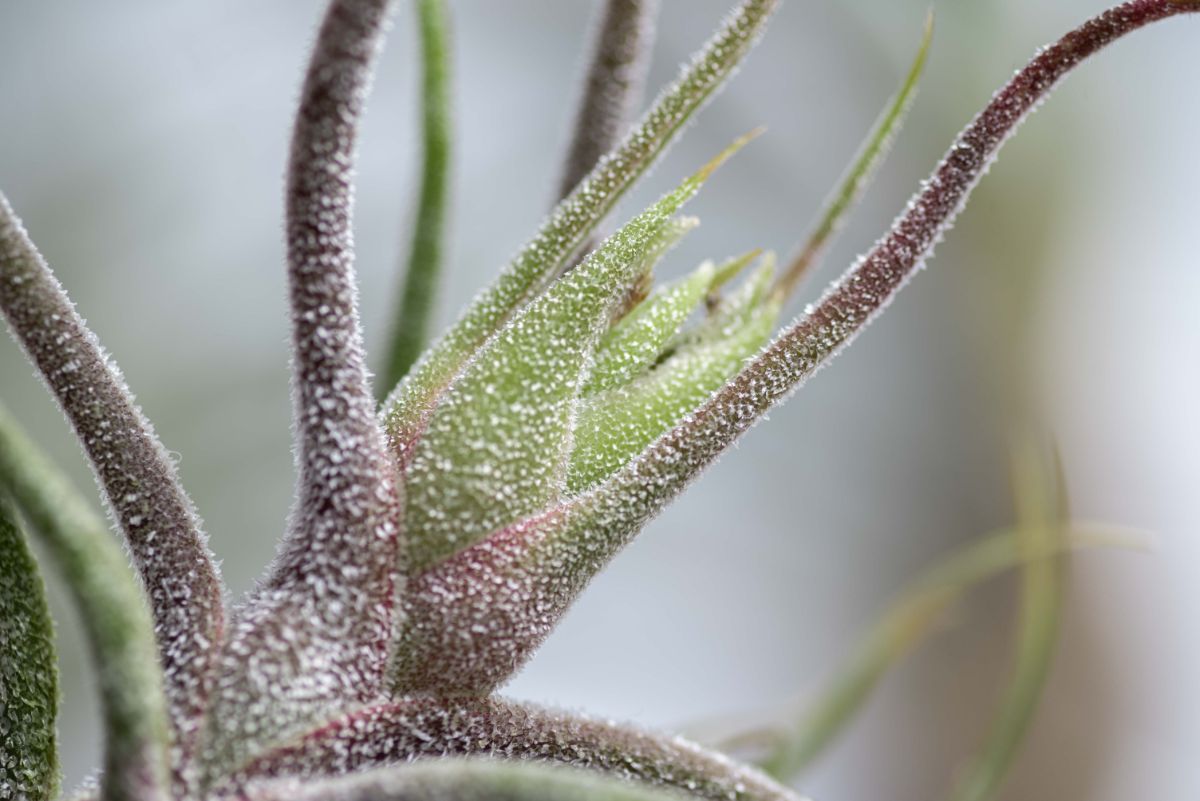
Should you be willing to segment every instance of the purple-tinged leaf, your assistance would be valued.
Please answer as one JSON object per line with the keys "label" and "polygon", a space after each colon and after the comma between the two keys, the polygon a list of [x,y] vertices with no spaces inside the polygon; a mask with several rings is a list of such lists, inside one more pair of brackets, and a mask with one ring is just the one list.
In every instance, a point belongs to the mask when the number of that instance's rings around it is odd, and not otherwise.
{"label": "purple-tinged leaf", "polygon": [[469,758],[419,762],[399,767],[383,768],[338,778],[307,781],[288,779],[262,782],[247,787],[243,794],[246,801],[676,801],[690,796],[677,792],[658,790],[576,769],[481,758]]}
{"label": "purple-tinged leaf", "polygon": [[406,598],[407,619],[400,672],[409,686],[433,692],[486,693],[508,679],[535,650],[590,579],[654,516],[768,411],[829,360],[880,311],[929,255],[1006,139],[1062,77],[1090,55],[1124,35],[1156,20],[1200,10],[1200,3],[1171,0],[1135,0],[1102,13],[1042,51],[1003,88],[959,136],[931,178],[872,251],[831,286],[822,299],[699,408],[594,490],[504,529],[411,579]]}
{"label": "purple-tinged leaf", "polygon": [[450,79],[449,11],[446,0],[418,0],[415,4],[418,17],[422,62],[422,172],[407,264],[382,379],[385,393],[397,384],[420,356],[428,341],[433,323],[444,258],[443,253],[449,202],[452,126]]}
{"label": "purple-tinged leaf", "polygon": [[779,0],[743,0],[675,82],[665,90],[635,128],[614,151],[600,161],[584,181],[557,206],[538,231],[489,289],[481,293],[451,328],[424,355],[386,400],[382,412],[391,449],[402,469],[409,463],[415,446],[439,397],[482,347],[520,309],[548,285],[625,192],[654,163],[684,124],[722,85],[760,36]]}
{"label": "purple-tinged leaf", "polygon": [[393,3],[383,0],[334,0],[327,11],[308,70],[293,135],[287,194],[287,240],[293,329],[295,426],[297,434],[298,496],[288,533],[266,578],[236,615],[225,652],[210,724],[206,772],[246,758],[326,714],[376,695],[382,687],[393,628],[400,504],[393,464],[377,421],[362,350],[352,250],[352,167],[357,130],[370,75]]}
{"label": "purple-tinged leaf", "polygon": [[65,413],[89,459],[113,518],[124,534],[151,606],[172,723],[176,731],[175,769],[180,770],[192,745],[201,715],[211,691],[217,655],[224,633],[223,587],[192,503],[181,487],[173,463],[131,395],[118,369],[109,359],[28,236],[5,198],[0,194],[0,307],[8,325]]}
{"label": "purple-tinged leaf", "polygon": [[171,735],[152,621],[142,593],[118,544],[104,525],[58,471],[0,407],[0,492],[14,498],[33,530],[41,536],[54,563],[61,572],[84,628],[93,660],[104,722],[105,769],[100,786],[100,801],[166,801],[170,796],[169,756]]}
{"label": "purple-tinged leaf", "polygon": [[494,757],[512,761],[533,761],[585,769],[657,788],[682,790],[695,797],[717,800],[730,799],[786,801],[797,796],[755,769],[736,764],[720,754],[703,749],[680,738],[654,734],[630,727],[495,698],[475,699],[414,698],[360,710],[328,724],[247,765],[219,790],[234,793],[250,782],[269,777],[307,780],[407,762],[415,759],[460,756]]}

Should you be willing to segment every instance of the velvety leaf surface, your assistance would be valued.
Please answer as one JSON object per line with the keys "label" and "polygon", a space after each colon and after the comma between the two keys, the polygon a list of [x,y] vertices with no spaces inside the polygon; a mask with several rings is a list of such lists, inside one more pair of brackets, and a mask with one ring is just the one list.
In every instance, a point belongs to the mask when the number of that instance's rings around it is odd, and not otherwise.
{"label": "velvety leaf surface", "polygon": [[263,777],[316,778],[323,775],[335,775],[427,757],[484,756],[516,761],[535,761],[574,767],[638,782],[648,786],[686,791],[692,797],[720,800],[793,801],[795,794],[756,771],[678,738],[662,736],[600,720],[541,709],[496,698],[478,699],[416,698],[365,709],[326,725],[293,743],[247,765],[223,790],[227,793]]}
{"label": "velvety leaf surface", "polygon": [[679,230],[672,218],[732,148],[614,234],[601,247],[524,309],[490,341],[444,395],[416,449],[406,475],[407,511],[404,525],[413,571],[426,569],[499,527],[543,509],[562,495],[578,397],[596,346],[619,303],[652,264],[652,255]]}
{"label": "velvety leaf surface", "polygon": [[31,801],[48,801],[56,795],[59,783],[59,773],[55,723],[58,701],[58,675],[52,624],[38,567],[19,526],[14,507],[4,493],[0,491],[0,793],[7,799],[27,799]]}
{"label": "velvety leaf surface", "polygon": [[629,187],[643,174],[694,112],[723,84],[761,33],[778,0],[743,0],[674,84],[665,90],[639,124],[615,151],[601,161],[575,190],[555,208],[547,221],[490,288],[484,291],[440,340],[429,349],[383,406],[389,443],[402,468],[411,460],[412,450],[442,392],[488,339],[522,306],[544,288]]}

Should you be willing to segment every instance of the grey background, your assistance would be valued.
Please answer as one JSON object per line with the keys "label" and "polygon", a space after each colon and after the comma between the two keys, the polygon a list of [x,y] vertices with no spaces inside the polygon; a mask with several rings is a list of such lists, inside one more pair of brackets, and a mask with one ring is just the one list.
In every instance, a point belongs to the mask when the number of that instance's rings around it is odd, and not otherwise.
{"label": "grey background", "polygon": [[[1078,74],[1010,146],[929,270],[855,346],[749,436],[599,577],[508,694],[670,729],[766,711],[817,688],[896,589],[947,548],[1010,521],[1005,432],[1019,410],[1031,407],[1061,437],[1077,515],[1150,529],[1160,536],[1154,555],[1084,554],[1075,561],[1063,642],[1043,707],[1004,798],[1185,798],[1200,786],[1192,751],[1200,738],[1195,585],[1200,574],[1192,484],[1200,466],[1196,226],[1196,22],[1187,19],[1136,35]],[[0,15],[0,184],[128,379],[179,462],[235,596],[249,588],[280,535],[292,492],[280,194],[289,122],[320,2],[4,0]],[[905,68],[918,37],[926,0],[787,3],[757,53],[619,213],[629,215],[746,129],[765,124],[769,131],[719,174],[692,207],[704,223],[665,265],[665,274],[758,245],[790,251]],[[442,319],[446,321],[526,239],[548,207],[573,102],[592,3],[464,0],[454,3],[458,133],[453,235]],[[1006,672],[1012,588],[1000,581],[975,596],[936,639],[903,664],[801,787],[823,799],[915,801],[943,794],[982,733]],[[1033,49],[1100,8],[1095,0],[937,2],[938,30],[922,94],[891,159],[807,296],[878,236],[957,130]],[[404,4],[387,49],[362,138],[357,226],[362,302],[369,342],[379,352],[406,234],[415,169],[415,66],[411,8]],[[50,579],[61,627],[64,701],[61,723],[67,787],[98,763],[96,712],[85,653],[60,586]],[[13,345],[0,341],[0,394],[85,489],[92,483],[66,428]],[[660,86],[718,22],[728,0],[666,0],[651,83]]]}

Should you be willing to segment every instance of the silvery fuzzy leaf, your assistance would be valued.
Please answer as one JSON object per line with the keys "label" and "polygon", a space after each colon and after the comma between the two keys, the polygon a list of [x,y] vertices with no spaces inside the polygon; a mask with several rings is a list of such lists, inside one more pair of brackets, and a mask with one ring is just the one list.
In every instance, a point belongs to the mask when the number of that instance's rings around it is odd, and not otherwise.
{"label": "silvery fuzzy leaf", "polygon": [[296,437],[297,495],[287,534],[267,575],[236,613],[224,650],[204,743],[202,780],[337,711],[383,691],[396,614],[401,506],[394,465],[379,427],[364,357],[357,304],[352,233],[354,150],[370,74],[381,46],[393,0],[333,0],[326,12],[308,68],[293,131],[287,191],[287,248],[293,346],[293,401]]}
{"label": "silvery fuzzy leaf", "polygon": [[55,722],[58,703],[58,676],[53,627],[46,601],[43,581],[10,500],[0,491],[0,783],[11,798],[48,801],[58,795],[59,771]]}
{"label": "silvery fuzzy leaf", "polygon": [[582,263],[518,313],[489,343],[444,394],[416,448],[406,474],[405,538],[413,571],[423,571],[500,527],[549,506],[562,496],[578,398],[595,349],[619,302],[653,264],[653,254],[679,230],[672,217],[720,163],[742,145],[742,139],[612,236]]}
{"label": "silvery fuzzy leaf", "polygon": [[777,322],[781,304],[778,297],[763,298],[773,276],[773,263],[767,263],[751,277],[746,286],[692,333],[687,336],[663,362],[635,380],[586,399],[579,409],[567,481],[568,492],[576,495],[607,477],[700,405],[742,367],[745,361],[766,345]]}
{"label": "silvery fuzzy leaf", "polygon": [[1122,36],[1156,20],[1197,10],[1199,3],[1168,0],[1135,0],[1094,18],[1040,52],[999,91],[961,134],[887,235],[828,290],[822,298],[698,408],[596,487],[572,499],[499,530],[443,563],[412,577],[406,602],[408,614],[397,671],[404,686],[433,692],[486,693],[508,679],[537,648],[588,581],[656,514],[772,408],[827,362],[874,318],[927,259],[1006,140],[1060,79],[1086,58]]}
{"label": "silvery fuzzy leaf", "polygon": [[246,765],[219,790],[232,795],[262,778],[316,779],[322,776],[339,775],[420,759],[465,756],[498,758],[513,762],[538,762],[582,769],[627,780],[653,788],[683,790],[693,797],[720,801],[737,798],[746,801],[794,801],[796,795],[762,773],[676,737],[659,735],[636,728],[492,697],[455,699],[422,697],[405,699],[352,712]]}
{"label": "silvery fuzzy leaf", "polygon": [[169,711],[175,732],[173,761],[178,772],[188,756],[213,684],[216,662],[224,632],[223,587],[195,509],[180,483],[173,462],[124,382],[122,375],[76,309],[4,197],[0,193],[0,310],[14,335],[60,405],[88,457],[112,517],[122,531],[146,591],[154,619],[158,654],[165,678]]}
{"label": "silvery fuzzy leaf", "polygon": [[659,97],[641,121],[616,150],[600,161],[584,181],[556,207],[537,233],[490,288],[481,293],[460,318],[423,356],[385,402],[383,412],[389,443],[402,468],[410,461],[413,449],[440,395],[475,355],[480,347],[556,276],[586,238],[632,184],[643,175],[687,121],[727,79],[759,37],[779,0],[743,0],[678,78]]}

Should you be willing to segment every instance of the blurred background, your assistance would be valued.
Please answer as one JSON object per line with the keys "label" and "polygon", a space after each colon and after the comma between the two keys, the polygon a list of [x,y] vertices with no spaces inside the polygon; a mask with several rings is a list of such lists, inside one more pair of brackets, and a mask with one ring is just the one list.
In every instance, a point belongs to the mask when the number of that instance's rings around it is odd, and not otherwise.
{"label": "blurred background", "polygon": [[[1060,439],[1076,515],[1156,531],[1154,554],[1087,552],[1073,558],[1063,634],[1043,705],[1002,799],[1192,798],[1200,784],[1194,749],[1200,738],[1200,649],[1194,609],[1200,600],[1200,513],[1192,485],[1200,470],[1196,223],[1200,110],[1194,78],[1198,21],[1176,20],[1130,37],[1072,78],[1011,144],[928,270],[853,347],[747,438],[613,563],[507,693],[670,730],[771,709],[820,688],[892,595],[940,554],[1013,520],[1006,445],[1010,424],[1030,411]],[[4,0],[0,15],[0,185],[127,378],[179,464],[235,596],[249,589],[281,534],[292,494],[281,190],[290,119],[321,1]],[[928,0],[789,1],[758,50],[618,214],[627,217],[745,130],[764,124],[768,132],[721,172],[691,207],[704,223],[665,264],[664,275],[757,246],[790,252],[898,81],[915,49]],[[453,233],[441,319],[447,321],[532,233],[550,203],[574,103],[593,2],[456,0],[454,7],[458,130]],[[913,801],[943,796],[982,736],[1009,669],[1014,584],[999,580],[975,595],[929,645],[908,658],[799,786],[819,799]],[[881,233],[959,129],[1034,49],[1100,9],[1101,0],[936,1],[937,32],[920,97],[888,163],[796,310]],[[367,342],[380,354],[409,225],[416,167],[416,65],[412,7],[404,3],[382,63],[362,140],[356,228]],[[96,705],[86,655],[60,585],[51,578],[63,663],[62,735],[68,788],[100,761]],[[0,396],[86,490],[93,484],[67,428],[15,347],[0,339]],[[650,86],[662,85],[717,24],[731,0],[665,0]]]}

